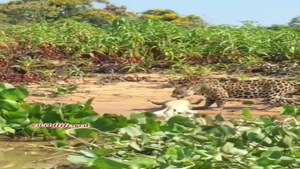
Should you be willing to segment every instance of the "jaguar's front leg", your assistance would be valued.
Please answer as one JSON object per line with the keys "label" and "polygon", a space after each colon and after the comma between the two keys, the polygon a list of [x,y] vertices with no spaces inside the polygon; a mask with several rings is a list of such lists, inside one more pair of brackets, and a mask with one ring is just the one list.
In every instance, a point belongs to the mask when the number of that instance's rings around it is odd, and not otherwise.
{"label": "jaguar's front leg", "polygon": [[217,101],[216,100],[211,98],[206,98],[205,105],[201,107],[202,110],[207,109],[213,104]]}

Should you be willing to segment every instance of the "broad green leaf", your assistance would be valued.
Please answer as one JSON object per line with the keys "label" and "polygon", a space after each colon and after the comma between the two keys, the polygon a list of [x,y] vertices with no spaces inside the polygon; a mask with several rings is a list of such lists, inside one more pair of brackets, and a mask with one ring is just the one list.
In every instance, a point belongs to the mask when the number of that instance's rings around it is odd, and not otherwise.
{"label": "broad green leaf", "polygon": [[291,105],[286,105],[288,106],[284,106],[283,109],[282,113],[280,114],[284,115],[299,116],[300,114],[300,109],[296,107]]}
{"label": "broad green leaf", "polygon": [[264,136],[266,135],[262,133],[261,128],[254,128],[250,129],[247,133],[247,136],[249,140],[259,142],[263,141],[264,142],[268,144],[271,144],[272,142],[272,140],[268,137]]}
{"label": "broad green leaf", "polygon": [[253,115],[249,109],[247,108],[245,109],[243,109],[242,112],[242,116],[246,118],[252,118],[253,116]]}
{"label": "broad green leaf", "polygon": [[98,132],[93,129],[75,129],[76,137],[87,138],[98,138],[96,137],[100,134]]}
{"label": "broad green leaf", "polygon": [[2,90],[0,93],[0,99],[16,101],[17,102],[23,100],[29,96],[29,92],[24,88],[19,87],[17,88],[13,88]]}
{"label": "broad green leaf", "polygon": [[80,164],[91,165],[94,161],[95,159],[84,157],[86,156],[76,155],[68,155],[67,160],[75,164]]}
{"label": "broad green leaf", "polygon": [[247,150],[237,149],[239,148],[235,148],[232,150],[232,154],[235,155],[245,155],[249,152]]}
{"label": "broad green leaf", "polygon": [[300,158],[300,151],[296,151],[298,152],[293,152],[293,156],[297,157],[295,158]]}
{"label": "broad green leaf", "polygon": [[216,155],[215,153],[214,160],[219,161],[223,161],[222,154],[221,153],[217,153]]}
{"label": "broad green leaf", "polygon": [[226,142],[224,146],[222,146],[221,150],[225,153],[229,154],[233,154],[232,153],[234,150],[234,144],[230,142]]}
{"label": "broad green leaf", "polygon": [[47,128],[40,128],[43,134],[43,135],[48,137],[52,136]]}
{"label": "broad green leaf", "polygon": [[0,128],[0,134],[6,134],[6,131],[4,129]]}
{"label": "broad green leaf", "polygon": [[266,151],[262,153],[260,157],[265,157],[275,159],[277,159],[281,158],[282,154],[283,156],[282,152],[276,151]]}
{"label": "broad green leaf", "polygon": [[282,156],[280,159],[280,161],[278,161],[278,164],[282,166],[291,166],[292,164],[296,164],[296,167],[299,163],[299,160],[297,160],[294,158],[287,156]]}
{"label": "broad green leaf", "polygon": [[199,135],[200,134],[196,135],[191,135],[191,139],[192,138],[199,142],[206,142],[210,140],[207,136]]}
{"label": "broad green leaf", "polygon": [[228,126],[219,125],[221,126],[217,126],[217,128],[220,132],[221,133],[225,136],[228,137],[226,136],[231,136],[236,134],[236,129]]}
{"label": "broad green leaf", "polygon": [[229,121],[222,121],[220,124],[220,126],[226,126],[232,128],[234,128],[235,127],[233,123]]}
{"label": "broad green leaf", "polygon": [[221,114],[219,114],[215,116],[215,120],[220,121],[226,121],[225,117]]}
{"label": "broad green leaf", "polygon": [[156,168],[154,167],[158,165],[158,164],[155,159],[147,158],[137,158],[132,160],[131,160],[125,163],[131,166],[129,167],[132,169],[150,168]]}
{"label": "broad green leaf", "polygon": [[8,127],[3,127],[3,130],[7,132],[8,133],[15,134],[15,129],[12,128],[7,126]]}
{"label": "broad green leaf", "polygon": [[137,112],[133,113],[130,114],[130,119],[143,119],[147,117],[146,113],[142,112],[143,113]]}
{"label": "broad green leaf", "polygon": [[19,109],[20,108],[20,104],[17,102],[10,100],[0,100],[0,109],[3,109],[9,111],[15,111]]}
{"label": "broad green leaf", "polygon": [[114,151],[115,150],[109,149],[97,149],[99,150],[94,150],[91,152],[100,157],[105,156],[111,155]]}
{"label": "broad green leaf", "polygon": [[8,83],[0,83],[0,92],[3,90],[7,89],[16,88],[14,86]]}
{"label": "broad green leaf", "polygon": [[30,120],[27,118],[10,118],[12,119],[8,119],[7,122],[9,125],[13,125],[13,124],[21,126],[26,126],[30,124]]}
{"label": "broad green leaf", "polygon": [[230,142],[226,142],[224,146],[221,147],[222,152],[229,154],[238,155],[245,155],[249,152],[248,151],[236,148],[235,146],[234,148],[234,144]]}
{"label": "broad green leaf", "polygon": [[88,115],[89,114],[90,115],[94,114],[93,107],[92,108],[92,103],[94,99],[94,97],[89,99],[85,102],[84,107],[85,108],[81,111],[84,112]]}
{"label": "broad green leaf", "polygon": [[60,139],[67,139],[68,137],[65,132],[66,131],[60,128],[55,128],[54,130],[56,131],[54,132],[56,137]]}
{"label": "broad green leaf", "polygon": [[119,161],[121,160],[117,160],[110,158],[101,157],[97,159],[93,162],[93,165],[99,168],[104,169],[130,169],[130,165],[129,165],[124,162]]}
{"label": "broad green leaf", "polygon": [[267,167],[268,166],[275,164],[276,160],[265,157],[262,157],[258,159],[257,162],[259,166]]}
{"label": "broad green leaf", "polygon": [[27,113],[23,113],[12,111],[8,111],[2,114],[6,115],[5,116],[9,118],[9,120],[20,118],[27,118],[28,116],[28,114]]}
{"label": "broad green leaf", "polygon": [[[96,121],[99,117],[99,115],[87,115],[86,117],[77,119],[76,120],[80,121],[75,123],[83,123],[83,124],[92,122]],[[70,118],[69,120],[71,120]]]}
{"label": "broad green leaf", "polygon": [[89,99],[88,99],[85,104],[86,107],[90,107],[91,106],[93,101],[94,101],[94,97]]}
{"label": "broad green leaf", "polygon": [[267,167],[257,166],[251,166],[251,169],[267,169]]}
{"label": "broad green leaf", "polygon": [[234,143],[235,147],[244,149],[247,144],[245,142],[242,138],[238,138],[233,137],[229,138],[225,141]]}
{"label": "broad green leaf", "polygon": [[192,123],[189,119],[190,118],[179,116],[173,116],[175,117],[171,117],[167,122],[168,125],[170,125],[170,127],[175,127],[175,125],[181,125],[185,127],[190,127],[195,128],[196,126],[196,125]]}
{"label": "broad green leaf", "polygon": [[299,139],[299,136],[298,135],[294,133],[289,131],[285,131],[286,134],[291,137],[295,139]]}
{"label": "broad green leaf", "polygon": [[157,121],[153,118],[146,118],[146,124],[144,125],[142,125],[142,129],[148,131],[146,132],[151,132],[149,133],[155,132],[160,130],[160,125],[158,121]]}
{"label": "broad green leaf", "polygon": [[128,125],[126,117],[120,116],[116,116],[110,115],[112,116],[107,115],[105,116],[99,117],[96,121],[92,122],[91,121],[91,126],[98,129],[98,130],[105,131],[112,131],[120,128],[125,127]]}
{"label": "broad green leaf", "polygon": [[46,110],[44,114],[43,114],[41,119],[43,123],[64,123],[64,121],[61,116],[62,116],[62,113],[59,111],[52,110],[48,110],[47,112]]}
{"label": "broad green leaf", "polygon": [[7,121],[2,117],[0,115],[0,128],[6,125]]}
{"label": "broad green leaf", "polygon": [[293,138],[287,135],[285,135],[282,141],[283,141],[283,142],[287,147],[291,147],[292,146]]}
{"label": "broad green leaf", "polygon": [[129,145],[130,147],[137,151],[142,151],[141,147],[134,141],[131,141]]}
{"label": "broad green leaf", "polygon": [[96,155],[91,151],[85,150],[81,150],[78,152],[82,154],[86,157],[92,158],[96,158],[98,156]]}
{"label": "broad green leaf", "polygon": [[168,148],[165,154],[166,159],[167,158],[176,159],[178,158],[177,154],[178,156],[177,149],[172,147],[171,147],[169,148]]}
{"label": "broad green leaf", "polygon": [[139,136],[143,134],[143,131],[139,128],[131,126],[127,126],[129,127],[125,127],[121,129],[120,130],[121,133],[124,134],[126,133],[127,134],[131,137],[135,137]]}

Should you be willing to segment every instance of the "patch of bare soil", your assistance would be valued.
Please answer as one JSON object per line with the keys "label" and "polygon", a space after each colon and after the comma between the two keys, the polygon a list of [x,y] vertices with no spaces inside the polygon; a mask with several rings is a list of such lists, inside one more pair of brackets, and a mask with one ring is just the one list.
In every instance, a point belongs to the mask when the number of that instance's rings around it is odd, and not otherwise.
{"label": "patch of bare soil", "polygon": [[[94,96],[93,106],[95,111],[100,114],[108,113],[128,115],[133,112],[155,111],[161,107],[152,104],[151,102],[147,101],[149,99],[157,101],[164,101],[174,99],[170,97],[171,93],[174,88],[168,83],[170,76],[166,75],[150,74],[141,74],[131,77],[127,74],[127,79],[120,80],[113,78],[102,77],[94,78],[86,78],[80,82],[75,79],[70,79],[67,83],[72,84],[78,84],[78,89],[74,93],[68,94],[64,94],[55,98],[50,98],[37,96],[41,94],[49,93],[50,88],[40,88],[38,84],[28,86],[30,93],[36,94],[28,98],[28,101],[34,102],[51,103],[59,102],[64,103],[69,103],[84,102]],[[226,108],[220,112],[214,109],[215,105],[213,105],[211,109],[199,111],[202,114],[215,115],[221,113],[229,118],[240,116],[241,109],[246,107],[240,101],[232,101],[227,103]],[[256,109],[266,106],[264,105],[255,104],[250,107],[254,115],[258,116],[265,115],[279,115],[281,108],[276,108],[267,112],[258,110]],[[210,75],[211,78],[217,78],[224,77],[224,75]],[[66,82],[61,81],[57,84],[66,84]],[[203,102],[198,106],[201,106],[205,103]],[[134,79],[135,77],[139,79]]]}

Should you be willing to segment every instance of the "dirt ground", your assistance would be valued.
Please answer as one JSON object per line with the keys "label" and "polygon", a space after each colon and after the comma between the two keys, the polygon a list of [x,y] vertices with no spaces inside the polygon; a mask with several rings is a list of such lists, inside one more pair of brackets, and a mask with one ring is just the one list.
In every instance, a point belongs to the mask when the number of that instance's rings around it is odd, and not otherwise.
{"label": "dirt ground", "polygon": [[[160,106],[154,105],[146,99],[151,99],[157,101],[164,101],[174,99],[170,97],[171,93],[174,88],[166,87],[168,75],[149,74],[145,74],[158,82],[123,82],[100,85],[97,82],[97,78],[85,78],[85,82],[81,83],[75,79],[69,81],[68,84],[78,84],[78,90],[71,94],[65,94],[56,98],[52,98],[33,96],[29,96],[28,101],[36,102],[51,103],[57,102],[68,103],[84,102],[94,96],[93,106],[95,111],[100,114],[108,113],[128,115],[133,112],[140,112],[149,111],[151,112],[160,109]],[[240,115],[241,109],[245,107],[241,102],[237,102],[231,101],[226,104],[226,108],[222,110],[222,114],[228,117],[235,117]],[[265,115],[279,115],[281,108],[276,108],[267,112],[258,110],[256,109],[260,107],[264,107],[264,105],[253,105],[250,109],[254,115],[258,116]],[[41,88],[37,85],[29,85],[28,87],[31,93],[45,93],[50,89]],[[202,114],[215,115],[221,113],[213,108],[217,105],[213,105],[211,109],[198,111]],[[63,84],[66,82],[58,82],[58,84]],[[203,106],[204,102],[198,105]]]}

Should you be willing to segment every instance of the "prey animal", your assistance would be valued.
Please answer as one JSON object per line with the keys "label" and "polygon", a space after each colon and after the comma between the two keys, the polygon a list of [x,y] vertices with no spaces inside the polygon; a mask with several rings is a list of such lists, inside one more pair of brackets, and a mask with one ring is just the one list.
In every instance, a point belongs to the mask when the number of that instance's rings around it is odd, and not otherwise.
{"label": "prey animal", "polygon": [[188,117],[192,117],[198,112],[194,110],[192,110],[194,106],[193,105],[201,104],[200,103],[204,100],[201,98],[194,102],[193,103],[191,99],[187,99],[171,100],[162,102],[158,102],[150,100],[147,100],[156,105],[160,105],[162,106],[162,110],[156,111],[152,113],[158,117],[164,117],[166,120],[174,116],[181,115]]}

